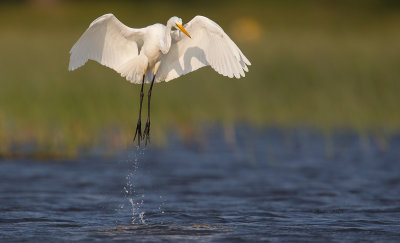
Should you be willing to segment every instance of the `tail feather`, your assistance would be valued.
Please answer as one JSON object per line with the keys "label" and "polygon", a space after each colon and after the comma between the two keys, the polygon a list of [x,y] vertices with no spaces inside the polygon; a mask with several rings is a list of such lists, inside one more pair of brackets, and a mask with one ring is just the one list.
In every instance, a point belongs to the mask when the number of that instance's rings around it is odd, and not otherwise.
{"label": "tail feather", "polygon": [[132,83],[140,84],[141,83],[146,70],[148,66],[148,61],[147,57],[143,55],[140,55],[134,58],[133,58],[126,62],[116,69],[118,73],[120,73],[122,77],[124,77],[129,81]]}

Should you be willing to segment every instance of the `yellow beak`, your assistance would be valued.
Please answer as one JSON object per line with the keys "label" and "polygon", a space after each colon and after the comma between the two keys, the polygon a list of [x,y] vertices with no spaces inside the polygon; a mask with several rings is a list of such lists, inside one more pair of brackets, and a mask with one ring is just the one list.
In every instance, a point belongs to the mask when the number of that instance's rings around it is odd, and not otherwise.
{"label": "yellow beak", "polygon": [[187,31],[186,31],[182,25],[178,24],[176,24],[177,27],[190,38],[191,38],[191,37]]}

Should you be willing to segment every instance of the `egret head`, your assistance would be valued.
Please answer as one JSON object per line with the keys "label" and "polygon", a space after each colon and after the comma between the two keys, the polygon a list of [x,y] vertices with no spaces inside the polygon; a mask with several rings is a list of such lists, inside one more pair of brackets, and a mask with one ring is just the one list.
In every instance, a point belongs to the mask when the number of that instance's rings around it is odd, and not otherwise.
{"label": "egret head", "polygon": [[175,16],[169,19],[171,20],[167,21],[172,24],[175,28],[180,30],[190,38],[192,37],[189,34],[182,25],[182,19],[178,17]]}

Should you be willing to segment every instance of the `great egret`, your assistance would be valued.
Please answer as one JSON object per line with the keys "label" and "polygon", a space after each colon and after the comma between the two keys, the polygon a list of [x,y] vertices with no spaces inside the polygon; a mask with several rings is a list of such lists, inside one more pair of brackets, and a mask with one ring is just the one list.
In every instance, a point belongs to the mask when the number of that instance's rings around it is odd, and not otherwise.
{"label": "great egret", "polygon": [[[240,78],[245,76],[244,71],[248,71],[247,65],[252,65],[237,46],[217,23],[203,16],[196,16],[183,27],[181,18],[171,16],[166,25],[156,24],[140,29],[136,29],[128,27],[122,23],[112,14],[105,14],[92,22],[88,28],[70,50],[70,57],[69,70],[74,70],[83,65],[90,59],[115,70],[132,83],[141,84],[139,116],[133,141],[138,135],[138,146],[143,139],[150,142],[150,104],[151,94],[154,82],[169,81],[205,66],[209,65],[216,71],[224,76]],[[141,114],[143,98],[143,86],[145,82],[152,82],[148,91],[148,115],[143,138],[141,129]]]}

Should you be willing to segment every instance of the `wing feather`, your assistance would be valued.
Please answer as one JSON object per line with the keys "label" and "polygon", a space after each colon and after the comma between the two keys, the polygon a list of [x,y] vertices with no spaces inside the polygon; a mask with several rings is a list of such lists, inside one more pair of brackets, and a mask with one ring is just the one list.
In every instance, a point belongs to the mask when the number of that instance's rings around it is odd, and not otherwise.
{"label": "wing feather", "polygon": [[75,44],[70,51],[71,57],[70,56],[69,70],[74,70],[85,64],[90,59],[98,62],[119,72],[121,66],[134,58],[138,56],[138,50],[142,44],[142,40],[144,33],[144,29],[136,29],[128,27],[122,23],[112,14],[105,14],[92,22],[89,27]]}
{"label": "wing feather", "polygon": [[249,71],[247,66],[251,64],[236,45],[223,30],[220,26],[213,21],[203,16],[196,16],[188,23],[183,27],[188,31],[192,38],[190,38],[178,31],[173,31],[171,35],[172,39],[171,47],[168,53],[162,57],[160,66],[156,76],[157,82],[164,81],[169,81],[183,75],[196,70],[202,67],[210,65],[216,71],[224,76],[240,78],[245,76],[244,72]]}

